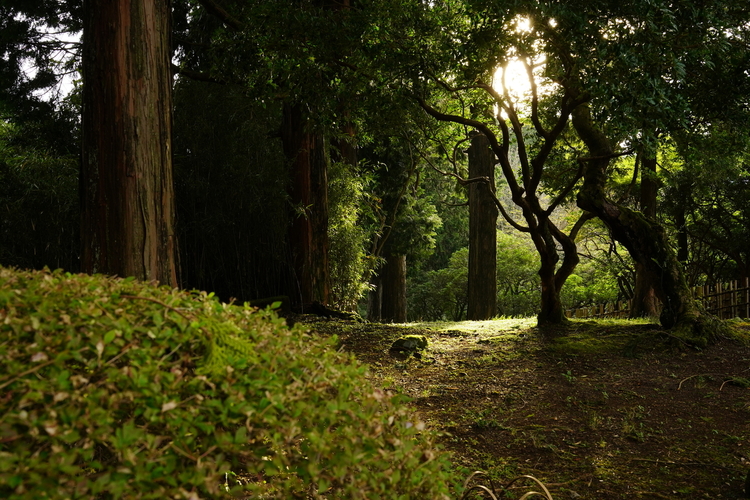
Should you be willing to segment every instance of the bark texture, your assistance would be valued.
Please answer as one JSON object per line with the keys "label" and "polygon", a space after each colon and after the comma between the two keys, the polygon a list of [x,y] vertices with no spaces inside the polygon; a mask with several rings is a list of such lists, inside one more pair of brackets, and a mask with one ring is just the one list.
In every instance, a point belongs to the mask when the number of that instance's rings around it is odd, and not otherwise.
{"label": "bark texture", "polygon": [[[636,276],[630,316],[634,318],[643,317],[658,317],[660,301],[657,297],[654,285],[649,279],[655,277],[642,264],[635,262],[635,269]],[[656,220],[658,184],[656,177],[657,161],[656,152],[645,148],[640,154],[641,174],[640,197],[640,206],[642,214],[650,220]]]}
{"label": "bark texture", "polygon": [[171,286],[177,286],[177,268],[175,260],[174,207],[171,149],[171,90],[172,80],[170,64],[171,1],[117,0],[102,2],[90,0],[83,3],[85,12],[83,61],[84,75],[83,102],[83,149],[81,171],[82,241],[82,270],[91,273],[96,272],[156,281]]}
{"label": "bark texture", "polygon": [[471,138],[471,145],[468,151],[469,161],[469,178],[486,177],[488,182],[474,182],[469,185],[469,242],[468,299],[467,320],[483,320],[493,318],[497,312],[496,267],[497,223],[498,211],[491,193],[494,188],[494,172],[495,156],[485,135],[477,133]]}
{"label": "bark texture", "polygon": [[706,321],[701,321],[701,315],[684,278],[681,266],[663,228],[638,212],[618,204],[606,198],[605,189],[607,177],[606,170],[613,153],[610,141],[594,124],[588,106],[582,105],[573,112],[573,125],[589,150],[590,158],[585,159],[584,182],[577,198],[579,207],[595,214],[608,226],[614,239],[624,245],[634,260],[641,266],[644,278],[654,284],[656,296],[664,303],[659,322],[666,328],[672,328],[679,331],[679,336],[694,344],[703,345],[707,343],[709,331]]}
{"label": "bark texture", "polygon": [[297,293],[292,295],[292,301],[297,308],[304,308],[315,302],[325,305],[329,304],[330,284],[328,258],[328,195],[327,166],[328,160],[325,140],[322,133],[311,131],[299,105],[285,105],[281,134],[284,151],[289,163],[291,181],[289,191],[290,201],[292,208],[289,236],[292,258],[292,263],[298,286]]}

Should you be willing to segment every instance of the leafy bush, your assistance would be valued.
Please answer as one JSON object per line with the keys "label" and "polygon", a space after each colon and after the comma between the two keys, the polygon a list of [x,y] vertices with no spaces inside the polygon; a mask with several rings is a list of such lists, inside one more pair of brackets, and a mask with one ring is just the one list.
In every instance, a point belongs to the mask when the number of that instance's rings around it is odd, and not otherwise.
{"label": "leafy bush", "polygon": [[508,316],[525,317],[534,315],[539,312],[541,289],[538,272],[539,266],[539,257],[534,248],[530,238],[516,234],[497,233],[497,310],[498,316]]}
{"label": "leafy bush", "polygon": [[19,131],[0,119],[0,205],[3,213],[0,217],[0,265],[39,269],[47,265],[70,268],[78,266],[78,249],[80,217],[78,207],[78,179],[79,169],[77,156],[59,156],[42,148],[22,147],[14,143]]}
{"label": "leafy bush", "polygon": [[331,280],[331,301],[334,306],[344,311],[355,311],[358,303],[367,291],[367,279],[370,265],[365,253],[365,248],[371,235],[361,222],[367,178],[359,172],[356,176],[353,168],[344,162],[332,162],[328,171],[329,186],[329,257]]}
{"label": "leafy bush", "polygon": [[[243,493],[262,498],[445,498],[450,485],[447,458],[432,448],[432,436],[410,417],[397,399],[363,382],[364,368],[331,348],[331,341],[316,340],[298,328],[288,329],[274,313],[220,303],[210,295],[158,288],[131,280],[68,274],[60,271],[26,272],[0,268],[0,497],[24,499],[55,498],[201,498]],[[226,492],[226,477],[233,491]]]}

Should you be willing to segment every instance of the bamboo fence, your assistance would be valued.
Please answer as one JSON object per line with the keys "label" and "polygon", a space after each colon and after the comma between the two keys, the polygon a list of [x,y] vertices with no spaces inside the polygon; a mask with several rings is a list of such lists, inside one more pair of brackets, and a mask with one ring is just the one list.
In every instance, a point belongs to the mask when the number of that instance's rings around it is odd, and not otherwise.
{"label": "bamboo fence", "polygon": [[[741,318],[750,318],[750,278],[745,278],[744,281],[736,280],[725,283],[719,283],[692,288],[694,297],[702,303],[706,311],[722,319]],[[567,310],[566,315],[573,318],[628,318],[632,302],[628,300],[576,308]]]}

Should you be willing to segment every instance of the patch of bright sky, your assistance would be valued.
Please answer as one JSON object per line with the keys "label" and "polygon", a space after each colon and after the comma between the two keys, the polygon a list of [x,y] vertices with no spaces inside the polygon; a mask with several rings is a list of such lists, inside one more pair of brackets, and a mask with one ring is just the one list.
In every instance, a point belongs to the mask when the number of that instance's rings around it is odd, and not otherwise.
{"label": "patch of bright sky", "polygon": [[[55,48],[51,52],[51,65],[58,77],[57,84],[47,89],[41,89],[34,92],[34,96],[47,101],[58,100],[67,96],[75,89],[76,82],[80,80],[80,74],[71,64],[81,40],[82,33],[58,32],[47,26],[39,25],[36,28],[41,35],[39,43],[47,44]],[[24,59],[22,67],[27,79],[32,79],[39,70],[33,59]]]}
{"label": "patch of bright sky", "polygon": [[[542,95],[551,91],[553,83],[542,77],[546,58],[545,54],[541,53],[535,57],[526,59],[526,64],[520,56],[511,57],[506,64],[498,68],[493,77],[492,85],[502,96],[506,88],[510,97],[514,104],[522,106],[531,100],[532,88],[526,65],[528,63],[532,68],[532,73],[537,86],[538,95]],[[511,23],[512,30],[520,34],[529,34],[534,30],[530,18],[518,16]],[[550,20],[550,26],[556,26],[556,21]]]}

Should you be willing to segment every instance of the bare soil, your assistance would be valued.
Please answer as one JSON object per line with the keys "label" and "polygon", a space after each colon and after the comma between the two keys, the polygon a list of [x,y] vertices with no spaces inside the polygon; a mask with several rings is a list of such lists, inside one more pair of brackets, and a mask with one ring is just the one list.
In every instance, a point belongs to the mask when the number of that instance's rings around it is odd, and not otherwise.
{"label": "bare soil", "polygon": [[[685,346],[668,336],[658,325],[631,322],[577,321],[558,331],[552,340],[544,340],[530,320],[506,320],[436,324],[389,325],[333,320],[308,323],[313,332],[338,335],[342,347],[370,366],[372,379],[378,386],[410,396],[413,408],[427,425],[444,433],[441,444],[452,453],[454,465],[466,475],[475,470],[486,471],[480,482],[498,492],[498,498],[520,498],[531,485],[515,486],[501,495],[501,485],[522,474],[533,475],[547,486],[555,499],[747,499],[745,482],[750,465],[750,346],[733,339],[720,339],[703,351]],[[425,335],[430,345],[419,354],[393,352],[388,348],[403,335]],[[735,322],[737,329],[750,333],[750,324]]]}

